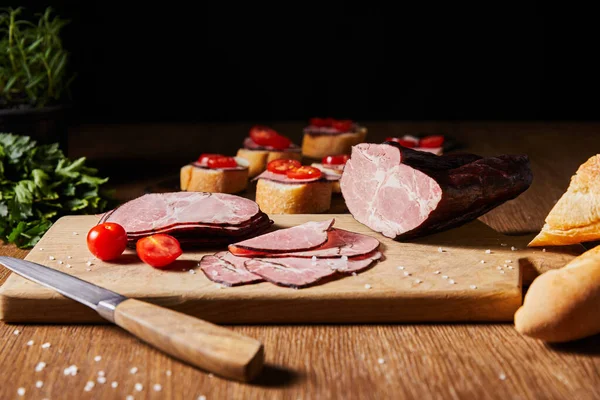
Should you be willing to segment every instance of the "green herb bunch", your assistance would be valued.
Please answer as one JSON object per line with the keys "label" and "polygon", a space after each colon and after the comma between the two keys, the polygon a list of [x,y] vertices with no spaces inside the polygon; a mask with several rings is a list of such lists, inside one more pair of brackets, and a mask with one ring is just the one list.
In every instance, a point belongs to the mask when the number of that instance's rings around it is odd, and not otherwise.
{"label": "green herb bunch", "polygon": [[69,52],[64,49],[60,35],[61,30],[69,21],[56,17],[52,17],[52,8],[47,8],[43,14],[35,14],[40,17],[36,24],[20,17],[24,8],[20,7],[15,9],[6,9],[0,15],[0,32],[2,36],[0,40],[0,107],[41,107],[57,103],[70,96],[69,87],[74,77],[69,74],[67,67],[69,60]]}
{"label": "green herb bunch", "polygon": [[65,215],[88,214],[100,213],[115,205],[112,194],[102,188],[108,179],[97,176],[98,170],[85,166],[85,157],[74,160],[66,158],[57,143],[48,145],[39,145],[28,136],[0,133],[0,237],[3,241],[16,244],[19,248],[29,248],[35,245],[56,219]]}

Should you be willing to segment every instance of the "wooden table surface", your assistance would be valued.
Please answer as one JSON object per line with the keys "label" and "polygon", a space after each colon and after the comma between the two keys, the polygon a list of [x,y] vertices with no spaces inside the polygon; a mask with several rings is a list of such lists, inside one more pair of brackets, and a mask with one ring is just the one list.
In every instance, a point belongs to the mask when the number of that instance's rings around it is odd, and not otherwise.
{"label": "wooden table surface", "polygon": [[[261,377],[252,384],[237,383],[211,376],[165,356],[113,326],[9,325],[0,323],[0,399],[124,399],[131,394],[136,399],[237,399],[422,398],[581,399],[600,398],[600,335],[561,345],[550,345],[520,336],[510,324],[443,324],[371,325],[233,326],[234,330],[258,339],[265,344],[267,366]],[[531,157],[534,179],[531,188],[517,199],[485,215],[481,220],[501,232],[515,234],[539,230],[547,213],[566,188],[572,175],[580,164],[600,150],[600,124],[453,122],[422,123],[368,122],[370,141],[379,141],[388,135],[419,132],[446,133],[463,142],[466,150],[484,155],[507,153],[525,153]],[[101,173],[109,174],[121,200],[129,199],[176,176],[179,166],[203,152],[233,152],[251,124],[212,125],[104,125],[78,126],[71,133],[70,156],[88,155],[89,162],[102,168]],[[271,124],[299,142],[302,123]],[[0,254],[23,258],[28,252],[0,244]],[[64,376],[63,369],[76,364],[79,370],[77,376]],[[96,381],[99,370],[105,372],[107,382],[102,384]],[[89,392],[83,391],[88,380],[97,382]],[[0,268],[0,284],[9,273]],[[47,363],[43,370],[35,371],[39,361]],[[19,387],[27,389],[24,397],[17,397]],[[142,384],[141,392],[134,389],[137,382]],[[154,391],[154,384],[161,384],[161,391]],[[50,343],[50,348],[41,348],[42,343]],[[44,382],[41,388],[36,387],[36,381]],[[113,381],[119,382],[116,388],[110,387]],[[137,374],[129,373],[136,366]]]}

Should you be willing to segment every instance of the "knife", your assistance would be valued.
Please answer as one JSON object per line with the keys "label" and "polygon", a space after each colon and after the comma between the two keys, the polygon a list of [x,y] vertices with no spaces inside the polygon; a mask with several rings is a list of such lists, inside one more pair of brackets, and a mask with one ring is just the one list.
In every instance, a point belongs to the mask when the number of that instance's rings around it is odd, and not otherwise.
{"label": "knife", "polygon": [[176,311],[124,296],[60,271],[32,262],[12,257],[0,256],[0,264],[27,279],[52,289],[95,310],[100,316],[124,329],[143,341],[178,359],[226,378],[245,382],[253,380],[262,369],[264,360],[264,347],[259,341],[230,330]]}

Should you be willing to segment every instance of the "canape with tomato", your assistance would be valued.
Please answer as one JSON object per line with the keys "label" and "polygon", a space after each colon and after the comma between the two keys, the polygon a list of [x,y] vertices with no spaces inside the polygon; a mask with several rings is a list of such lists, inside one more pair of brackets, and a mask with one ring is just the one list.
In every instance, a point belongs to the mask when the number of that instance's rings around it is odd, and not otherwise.
{"label": "canape with tomato", "polygon": [[249,163],[249,177],[253,178],[265,170],[268,162],[278,159],[286,159],[301,160],[301,150],[299,146],[293,143],[290,139],[271,128],[266,126],[256,125],[251,128],[248,137],[244,139],[243,148],[238,149],[237,156],[246,159]]}
{"label": "canape with tomato", "polygon": [[332,154],[350,154],[352,146],[365,141],[367,133],[367,128],[351,120],[342,120],[331,118],[311,118],[308,126],[304,128],[303,134],[302,151],[303,155],[316,161]]}
{"label": "canape with tomato", "polygon": [[339,181],[341,178],[345,165],[349,158],[349,155],[345,154],[340,154],[338,155],[330,155],[322,158],[321,163],[311,163],[312,166],[319,169],[324,174],[332,181],[332,189],[333,193],[341,193],[341,189]]}
{"label": "canape with tomato", "polygon": [[246,159],[239,157],[232,157],[221,154],[209,153],[204,153],[199,156],[197,160],[181,168],[180,173],[180,187],[182,191],[208,192],[233,194],[238,193],[246,189],[249,175],[249,163]]}
{"label": "canape with tomato", "polygon": [[319,169],[312,166],[303,165],[297,160],[276,159],[268,163],[265,171],[255,178],[257,183],[255,200],[263,212],[270,214],[305,214],[325,212],[330,208],[333,184],[332,180]]}

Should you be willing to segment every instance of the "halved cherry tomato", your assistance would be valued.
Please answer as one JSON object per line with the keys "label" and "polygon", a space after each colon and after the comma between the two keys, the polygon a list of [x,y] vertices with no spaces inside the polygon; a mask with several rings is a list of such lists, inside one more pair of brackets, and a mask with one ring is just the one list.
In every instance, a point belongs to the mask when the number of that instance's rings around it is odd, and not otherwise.
{"label": "halved cherry tomato", "polygon": [[412,148],[417,147],[418,143],[418,142],[408,139],[393,137],[388,137],[384,140],[386,141],[390,141],[398,143],[403,146],[405,147]]}
{"label": "halved cherry tomato", "polygon": [[442,135],[431,135],[425,137],[420,140],[419,145],[421,147],[427,148],[431,148],[442,147],[442,146],[444,142],[444,136]]}
{"label": "halved cherry tomato", "polygon": [[340,132],[347,132],[351,129],[353,122],[354,121],[348,120],[334,120],[332,124],[333,128]]}
{"label": "halved cherry tomato", "polygon": [[281,135],[276,131],[271,128],[264,126],[254,126],[250,131],[250,138],[257,144],[261,146],[268,146],[272,147],[276,149],[284,149],[288,148],[291,144],[291,140],[285,136]]}
{"label": "halved cherry tomato", "polygon": [[198,159],[198,162],[202,164],[204,164],[211,158],[224,156],[222,154],[208,153],[202,153]]}
{"label": "halved cherry tomato", "polygon": [[127,234],[124,228],[120,224],[107,222],[105,223],[99,224],[90,229],[87,235],[87,245],[90,252],[98,258],[104,261],[108,261],[119,257],[123,252],[127,245]]}
{"label": "halved cherry tomato", "polygon": [[348,160],[349,156],[345,154],[341,154],[343,155],[331,155],[323,158],[322,160],[322,164],[329,165],[341,165],[345,164]]}
{"label": "halved cherry tomato", "polygon": [[295,179],[302,179],[319,178],[322,174],[320,170],[314,167],[310,166],[302,166],[295,169],[288,170],[286,174],[288,178]]}
{"label": "halved cherry tomato", "polygon": [[167,266],[176,260],[183,252],[177,239],[170,235],[164,234],[155,234],[143,238],[137,241],[136,245],[136,249],[138,256],[142,261],[151,266],[157,268],[161,268]]}
{"label": "halved cherry tomato", "polygon": [[234,157],[218,156],[216,157],[208,158],[207,165],[210,168],[232,168],[237,166],[238,164]]}
{"label": "halved cherry tomato", "polygon": [[287,149],[291,144],[292,143],[290,139],[284,136],[278,134],[270,138],[268,146],[272,147],[279,150]]}
{"label": "halved cherry tomato", "polygon": [[297,160],[285,159],[277,159],[268,163],[267,168],[268,171],[278,174],[286,174],[287,171],[301,167],[301,163]]}

